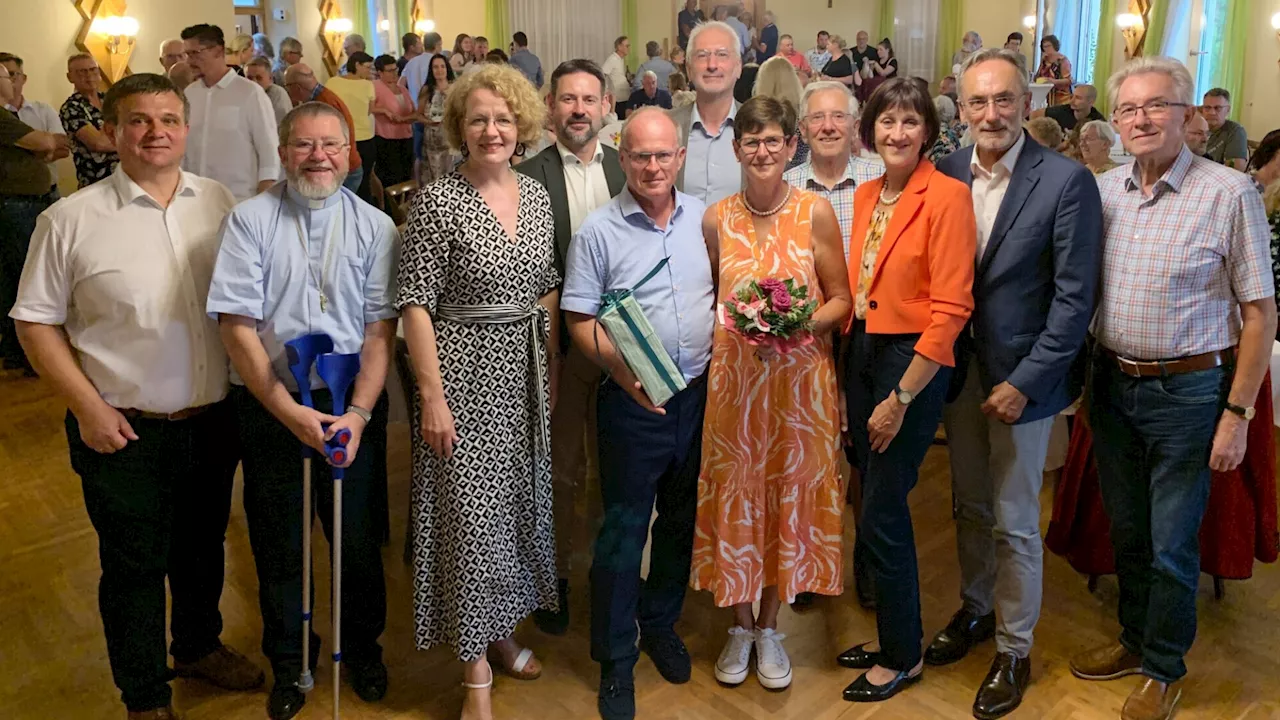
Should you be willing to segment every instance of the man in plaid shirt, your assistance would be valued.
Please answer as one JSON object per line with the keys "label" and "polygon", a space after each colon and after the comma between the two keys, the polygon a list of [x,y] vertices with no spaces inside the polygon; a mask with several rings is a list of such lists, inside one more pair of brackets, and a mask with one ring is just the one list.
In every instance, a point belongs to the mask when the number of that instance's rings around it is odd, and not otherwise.
{"label": "man in plaid shirt", "polygon": [[1185,131],[1194,114],[1193,81],[1183,65],[1167,58],[1138,58],[1112,77],[1108,87],[1117,127],[1135,161],[1100,177],[1104,227],[1102,290],[1094,331],[1097,342],[1089,404],[1102,496],[1110,521],[1120,588],[1119,617],[1122,628],[1119,643],[1087,652],[1071,660],[1072,673],[1087,680],[1106,680],[1139,673],[1145,676],[1124,705],[1123,718],[1134,720],[1170,718],[1180,695],[1186,655],[1195,638],[1200,526],[1210,489],[1210,471],[1231,471],[1242,461],[1253,405],[1268,367],[1276,325],[1274,282],[1269,269],[1269,232],[1262,202],[1247,176],[1194,155],[1185,146]]}

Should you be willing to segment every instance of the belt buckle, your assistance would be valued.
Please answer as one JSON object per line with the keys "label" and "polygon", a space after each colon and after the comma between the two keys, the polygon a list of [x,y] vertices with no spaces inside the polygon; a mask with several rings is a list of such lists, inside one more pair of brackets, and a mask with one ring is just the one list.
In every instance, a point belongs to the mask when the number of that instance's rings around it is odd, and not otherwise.
{"label": "belt buckle", "polygon": [[1127,358],[1117,353],[1116,358],[1123,373],[1136,377],[1141,377],[1140,362]]}

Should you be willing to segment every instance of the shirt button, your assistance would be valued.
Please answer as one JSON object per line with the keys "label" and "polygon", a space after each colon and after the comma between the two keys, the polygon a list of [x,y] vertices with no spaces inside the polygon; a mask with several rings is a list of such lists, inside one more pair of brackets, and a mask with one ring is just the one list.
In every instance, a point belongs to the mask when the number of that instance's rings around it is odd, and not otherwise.
{"label": "shirt button", "polygon": [[682,319],[684,318],[683,314],[678,314],[678,319],[684,320]]}

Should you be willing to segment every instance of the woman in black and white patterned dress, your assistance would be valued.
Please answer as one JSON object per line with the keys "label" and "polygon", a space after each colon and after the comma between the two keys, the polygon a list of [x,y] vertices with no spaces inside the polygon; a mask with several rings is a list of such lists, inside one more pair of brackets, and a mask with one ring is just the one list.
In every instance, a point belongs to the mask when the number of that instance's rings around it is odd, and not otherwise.
{"label": "woman in black and white patterned dress", "polygon": [[538,139],[546,113],[532,86],[513,68],[493,64],[460,80],[448,97],[443,124],[449,143],[467,158],[458,169],[422,190],[411,212],[400,264],[397,306],[403,313],[406,339],[418,384],[415,402],[412,494],[416,637],[419,649],[448,642],[465,666],[464,718],[489,718],[491,671],[486,655],[505,673],[524,679],[535,679],[541,671],[531,652],[520,648],[511,637],[517,623],[537,609],[556,609],[557,595],[548,432],[558,352],[558,275],[553,265],[554,239],[549,197],[540,184],[509,169],[517,147]]}

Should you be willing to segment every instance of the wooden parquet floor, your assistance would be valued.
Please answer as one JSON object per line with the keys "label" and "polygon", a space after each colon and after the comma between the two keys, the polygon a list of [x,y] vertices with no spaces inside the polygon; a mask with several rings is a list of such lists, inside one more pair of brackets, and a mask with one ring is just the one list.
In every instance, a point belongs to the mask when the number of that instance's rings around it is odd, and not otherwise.
{"label": "wooden parquet floor", "polygon": [[[42,381],[0,378],[5,420],[0,427],[0,466],[7,471],[0,485],[0,718],[7,720],[72,720],[125,717],[109,672],[96,602],[97,544],[83,505],[79,483],[69,466],[62,422],[64,409]],[[856,674],[834,665],[834,656],[849,645],[874,638],[874,614],[858,609],[849,589],[843,598],[825,599],[803,616],[784,610],[780,623],[796,676],[790,690],[764,691],[752,677],[738,688],[720,688],[712,673],[730,618],[704,593],[690,593],[680,627],[694,660],[693,680],[682,687],[664,683],[646,657],[636,668],[639,718],[662,720],[772,720],[965,719],[990,659],[990,644],[955,666],[926,670],[925,682],[885,704],[868,706],[844,703],[839,692]],[[1280,720],[1280,570],[1260,565],[1252,581],[1228,584],[1225,600],[1214,601],[1210,579],[1202,579],[1199,638],[1188,660],[1191,670],[1179,719]],[[1088,684],[1071,677],[1066,662],[1073,653],[1115,637],[1116,584],[1105,577],[1094,594],[1064,560],[1047,554],[1045,601],[1034,654],[1033,685],[1015,720],[1085,720],[1116,718],[1136,679]],[[345,686],[341,695],[345,719],[457,719],[462,699],[460,668],[445,647],[421,653],[413,648],[411,583],[398,540],[385,550],[390,608],[384,643],[392,688],[382,704],[366,705]],[[544,637],[528,622],[517,634],[538,653],[546,669],[541,680],[526,683],[499,677],[494,691],[495,717],[501,720],[594,718],[597,669],[588,656],[585,570],[591,541],[579,528],[579,557],[572,595],[573,626],[565,638]],[[946,623],[957,604],[958,573],[950,512],[946,448],[932,449],[912,501],[919,553],[926,635]],[[223,640],[266,666],[258,648],[261,631],[253,563],[238,495],[228,534]],[[175,703],[188,720],[265,719],[266,691],[229,695],[197,681],[175,680]],[[392,537],[403,538],[408,486],[408,429],[402,425],[392,427],[391,472]],[[330,717],[330,666],[323,661],[302,719]],[[317,540],[317,584],[327,598],[326,548]],[[327,634],[326,601],[317,602],[317,626]],[[1045,523],[1051,496],[1045,491]]]}

